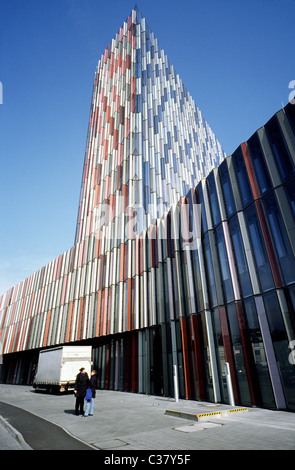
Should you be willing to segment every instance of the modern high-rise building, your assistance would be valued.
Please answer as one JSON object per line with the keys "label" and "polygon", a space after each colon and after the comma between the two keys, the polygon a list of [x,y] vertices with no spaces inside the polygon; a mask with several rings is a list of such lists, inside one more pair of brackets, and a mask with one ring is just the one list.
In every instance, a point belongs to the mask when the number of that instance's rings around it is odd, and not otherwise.
{"label": "modern high-rise building", "polygon": [[0,344],[3,357],[1,380],[6,383],[29,384],[41,349],[70,344],[92,345],[94,366],[98,370],[99,388],[170,396],[174,396],[174,372],[177,378],[180,397],[228,403],[229,399],[225,369],[229,370],[235,403],[246,406],[259,406],[275,409],[295,409],[295,208],[295,105],[288,104],[227,158],[219,143],[138,10],[134,9],[99,61],[95,74],[74,246],[0,297]]}

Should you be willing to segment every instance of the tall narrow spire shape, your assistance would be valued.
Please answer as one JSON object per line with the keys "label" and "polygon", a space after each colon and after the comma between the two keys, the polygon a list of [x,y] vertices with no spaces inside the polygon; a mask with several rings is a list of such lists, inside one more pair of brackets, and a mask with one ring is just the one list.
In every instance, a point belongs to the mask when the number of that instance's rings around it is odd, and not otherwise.
{"label": "tall narrow spire shape", "polygon": [[[136,205],[137,209],[135,230],[137,234],[148,227],[153,219],[161,216],[215,167],[220,163],[225,156],[219,143],[171,64],[136,5],[102,56],[97,66],[94,83],[80,201],[75,243],[79,242],[107,224],[106,217],[101,225],[102,216],[108,204],[113,214],[122,214]],[[112,233],[112,237],[118,238],[118,233]],[[116,230],[120,230],[118,224]]]}

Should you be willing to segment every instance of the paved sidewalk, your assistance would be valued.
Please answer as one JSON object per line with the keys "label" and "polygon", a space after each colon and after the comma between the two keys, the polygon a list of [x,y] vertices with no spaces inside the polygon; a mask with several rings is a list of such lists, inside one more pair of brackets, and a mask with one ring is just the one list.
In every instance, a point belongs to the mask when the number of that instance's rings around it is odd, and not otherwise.
{"label": "paved sidewalk", "polygon": [[[57,396],[36,392],[30,386],[0,385],[0,401],[18,407],[59,426],[73,436],[90,445],[95,449],[109,451],[159,450],[163,451],[200,450],[295,450],[295,413],[267,410],[256,408],[248,408],[248,410],[234,411],[242,408],[224,405],[184,400],[175,401],[167,398],[112,391],[98,390],[96,394],[94,417],[83,418],[74,414],[75,397],[71,394]],[[208,415],[199,417],[199,421],[194,415]]]}

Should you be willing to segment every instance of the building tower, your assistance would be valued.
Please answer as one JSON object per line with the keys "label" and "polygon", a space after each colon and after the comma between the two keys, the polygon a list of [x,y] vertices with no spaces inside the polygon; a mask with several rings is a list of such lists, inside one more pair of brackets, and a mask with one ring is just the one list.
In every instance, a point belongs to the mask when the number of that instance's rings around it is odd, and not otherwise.
{"label": "building tower", "polygon": [[[134,225],[134,233],[138,234],[151,225],[152,221],[161,216],[215,167],[226,157],[219,143],[174,69],[145,20],[137,9],[132,12],[99,61],[95,75],[79,208],[75,244],[84,240],[95,231],[103,228],[107,230],[108,223],[112,222],[110,238],[120,239],[124,216],[128,208],[137,208],[136,221]],[[108,220],[104,216],[107,204],[110,209]]]}

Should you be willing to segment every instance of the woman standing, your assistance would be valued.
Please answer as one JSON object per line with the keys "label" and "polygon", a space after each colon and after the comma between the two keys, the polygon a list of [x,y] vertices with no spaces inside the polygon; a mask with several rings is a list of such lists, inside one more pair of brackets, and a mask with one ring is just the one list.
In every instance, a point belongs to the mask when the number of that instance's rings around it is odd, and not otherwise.
{"label": "woman standing", "polygon": [[91,373],[91,376],[89,386],[88,388],[91,388],[92,393],[92,397],[90,401],[89,399],[86,404],[86,407],[84,417],[91,416],[93,416],[94,408],[94,399],[96,395],[97,379],[96,375],[97,373],[94,369]]}

